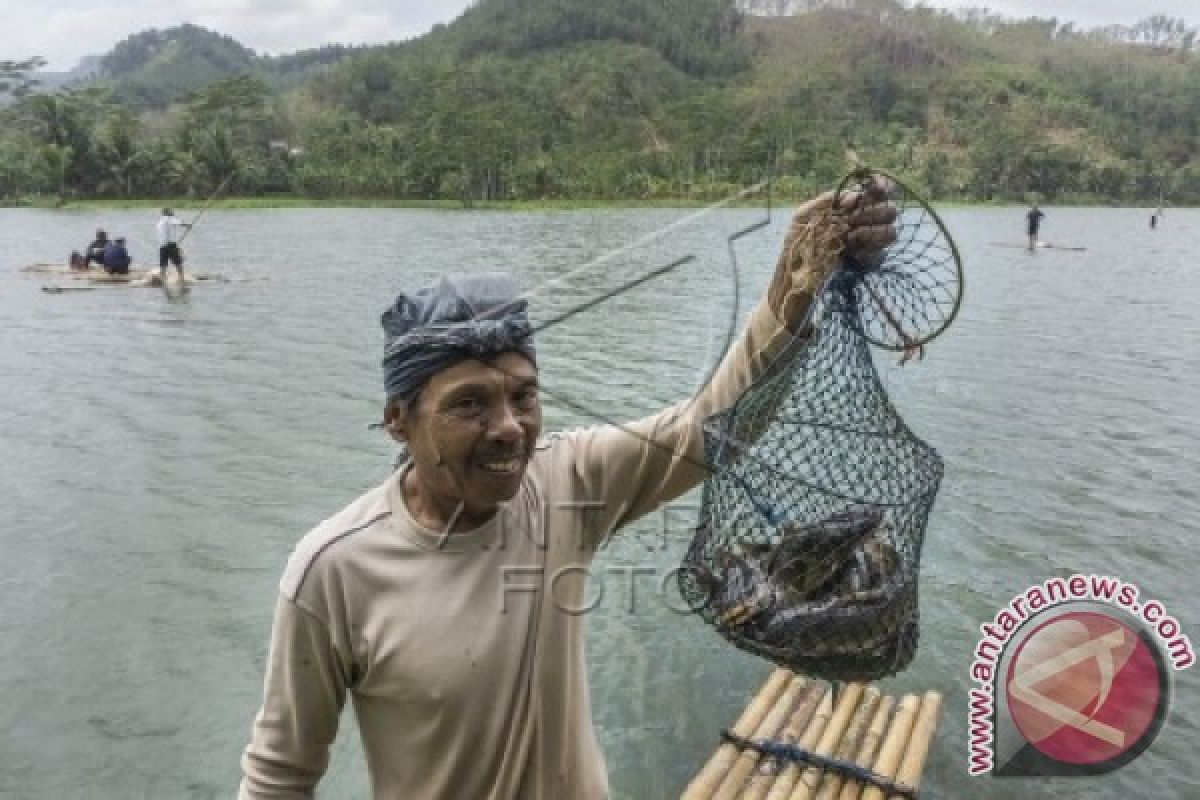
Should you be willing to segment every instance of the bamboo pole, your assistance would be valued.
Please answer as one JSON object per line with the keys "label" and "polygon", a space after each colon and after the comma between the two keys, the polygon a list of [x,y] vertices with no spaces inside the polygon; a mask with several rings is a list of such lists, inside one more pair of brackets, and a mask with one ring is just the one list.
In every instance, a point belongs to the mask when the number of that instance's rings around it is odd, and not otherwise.
{"label": "bamboo pole", "polygon": [[[807,750],[816,746],[827,727],[834,713],[833,694],[831,689],[825,692],[822,698],[817,712],[809,726],[799,741],[798,746]],[[786,800],[801,768],[796,763],[789,763],[777,775],[766,800]]]}
{"label": "bamboo pole", "polygon": [[[874,761],[881,743],[886,732],[892,711],[895,705],[895,698],[890,696],[884,696],[881,700],[856,756],[855,763],[860,766],[870,768]],[[838,796],[838,800],[858,800],[862,790],[863,783],[852,780],[845,783]]]}
{"label": "bamboo pole", "polygon": [[[684,791],[681,800],[709,800],[737,759],[739,751],[732,743],[723,743],[717,749],[706,764]],[[752,702],[744,711],[732,729],[733,734],[743,737],[750,737],[790,682],[791,672],[781,668],[771,674]]]}
{"label": "bamboo pole", "polygon": [[[782,743],[792,745],[799,740],[817,712],[819,706],[826,693],[826,687],[821,684],[813,684],[808,687],[790,718],[786,727],[777,738]],[[778,759],[768,757],[760,766],[750,783],[741,796],[739,800],[764,800],[779,772],[781,765]]]}
{"label": "bamboo pole", "polygon": [[[872,720],[873,713],[880,698],[879,689],[870,686],[864,693],[861,703],[850,723],[847,730],[834,754],[835,758],[850,763],[856,754]],[[816,800],[836,800],[845,778],[836,772],[830,772],[824,776],[816,796]]]}
{"label": "bamboo pole", "polygon": [[[894,779],[911,734],[919,703],[918,697],[911,694],[903,696],[887,736],[876,759],[873,770],[877,775],[889,779]],[[861,796],[861,800],[884,800],[884,791],[877,786],[867,786]]]}
{"label": "bamboo pole", "polygon": [[[845,685],[835,713],[814,752],[821,756],[831,756],[837,748],[858,706],[866,687],[859,683]],[[788,800],[811,800],[820,782],[823,771],[820,767],[808,767],[802,772],[798,781]]]}
{"label": "bamboo pole", "polygon": [[[783,726],[797,699],[807,682],[805,678],[795,676],[790,683],[777,704],[767,715],[754,733],[752,739],[772,739]],[[718,789],[712,796],[712,800],[735,800],[741,792],[748,778],[752,774],[760,759],[760,754],[755,750],[747,748],[738,757]]]}
{"label": "bamboo pole", "polygon": [[[914,789],[918,788],[936,726],[942,700],[941,694],[931,690],[924,697],[902,762],[896,776],[897,783]],[[898,800],[900,795],[892,795]]]}

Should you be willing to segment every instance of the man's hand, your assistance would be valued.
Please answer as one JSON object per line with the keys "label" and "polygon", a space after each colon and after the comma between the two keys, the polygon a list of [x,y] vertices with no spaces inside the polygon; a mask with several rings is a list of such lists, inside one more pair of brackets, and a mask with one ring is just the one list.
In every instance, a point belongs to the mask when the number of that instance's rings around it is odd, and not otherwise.
{"label": "man's hand", "polygon": [[887,202],[887,186],[878,179],[873,179],[860,191],[843,193],[834,208],[835,193],[828,192],[800,206],[793,217],[774,276],[768,290],[768,302],[778,318],[795,333],[813,299],[837,264],[842,254],[846,252],[864,261],[896,241],[896,209]]}

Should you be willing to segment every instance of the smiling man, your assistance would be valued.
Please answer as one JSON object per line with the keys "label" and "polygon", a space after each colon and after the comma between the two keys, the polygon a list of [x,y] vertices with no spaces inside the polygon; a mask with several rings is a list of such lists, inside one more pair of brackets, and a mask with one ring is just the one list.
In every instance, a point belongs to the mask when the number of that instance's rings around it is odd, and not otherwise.
{"label": "smiling man", "polygon": [[392,477],[310,532],[295,549],[280,584],[266,671],[265,699],[243,759],[242,800],[311,798],[324,769],[346,697],[353,701],[376,800],[507,800],[514,798],[593,800],[609,796],[605,766],[593,732],[584,653],[585,570],[598,546],[615,530],[691,489],[704,479],[702,425],[708,416],[729,406],[788,343],[841,250],[876,251],[895,240],[895,210],[874,193],[850,196],[834,214],[827,194],[798,209],[767,294],[709,384],[694,397],[626,426],[600,426],[542,437],[536,359],[526,307],[512,278],[494,275],[456,277],[399,298],[382,319],[387,339],[383,363],[387,430],[404,445],[406,456]]}

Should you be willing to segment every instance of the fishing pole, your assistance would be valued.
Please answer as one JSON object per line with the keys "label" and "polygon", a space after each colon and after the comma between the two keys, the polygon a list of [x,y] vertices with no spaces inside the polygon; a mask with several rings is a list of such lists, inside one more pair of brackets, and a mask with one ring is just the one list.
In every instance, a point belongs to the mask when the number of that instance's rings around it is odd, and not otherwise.
{"label": "fishing pole", "polygon": [[223,191],[236,174],[236,170],[230,172],[213,193],[203,207],[188,225],[186,229],[180,237],[177,244],[181,244],[199,221],[211,207],[217,198]]}

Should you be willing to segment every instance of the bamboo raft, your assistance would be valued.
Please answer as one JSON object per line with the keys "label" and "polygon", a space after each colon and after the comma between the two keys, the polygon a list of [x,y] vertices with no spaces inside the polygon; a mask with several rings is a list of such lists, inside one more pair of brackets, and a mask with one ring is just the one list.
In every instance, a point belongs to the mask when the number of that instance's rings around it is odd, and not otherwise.
{"label": "bamboo raft", "polygon": [[[132,267],[128,273],[120,274],[110,274],[102,269],[92,268],[85,270],[75,270],[65,266],[54,264],[33,264],[21,268],[21,272],[50,276],[56,279],[85,281],[98,284],[127,284],[133,286],[145,285],[144,281],[153,280],[159,273],[159,268],[145,269]],[[227,279],[219,273],[207,272],[196,272],[188,269],[185,274],[188,282],[203,281],[225,282]],[[174,266],[169,269],[174,273]]]}
{"label": "bamboo raft", "polygon": [[266,281],[267,277],[231,277],[220,273],[187,271],[182,286],[179,282],[172,266],[168,273],[166,287],[162,283],[160,269],[133,269],[123,274],[110,274],[101,269],[75,270],[57,264],[34,264],[21,268],[22,272],[50,277],[55,280],[76,281],[75,285],[52,284],[43,286],[42,291],[49,294],[62,294],[112,288],[160,288],[169,292],[186,291],[192,285],[200,283],[211,284],[239,284]]}
{"label": "bamboo raft", "polygon": [[[882,695],[876,687],[850,683],[836,691],[828,685],[777,668],[751,702],[716,751],[684,791],[681,800],[898,800],[915,796],[935,732],[942,699],[938,692],[896,698]],[[853,771],[829,765],[831,760],[874,774],[871,783],[851,777]],[[761,748],[748,745],[765,742]]]}

